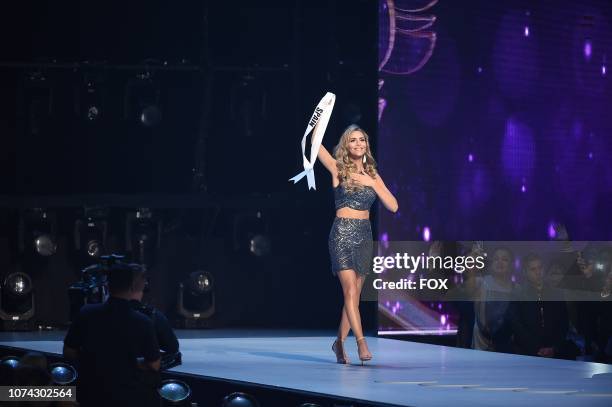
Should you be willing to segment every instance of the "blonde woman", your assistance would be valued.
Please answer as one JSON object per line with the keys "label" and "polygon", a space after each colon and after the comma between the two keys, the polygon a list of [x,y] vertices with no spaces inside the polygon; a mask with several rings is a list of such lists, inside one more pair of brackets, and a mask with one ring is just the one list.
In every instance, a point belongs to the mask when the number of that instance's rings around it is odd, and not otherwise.
{"label": "blonde woman", "polygon": [[339,363],[348,365],[349,361],[344,350],[344,341],[351,329],[356,339],[359,357],[362,363],[372,358],[363,334],[359,308],[360,295],[365,277],[371,270],[370,264],[373,248],[372,233],[369,218],[369,211],[377,196],[388,210],[395,213],[398,209],[397,200],[386,187],[376,169],[376,164],[371,152],[368,136],[364,130],[355,125],[350,125],[343,133],[334,151],[335,158],[321,145],[317,157],[331,174],[335,200],[336,216],[331,229],[328,242],[332,267],[332,273],[338,277],[343,290],[344,302],[337,338],[331,347]]}

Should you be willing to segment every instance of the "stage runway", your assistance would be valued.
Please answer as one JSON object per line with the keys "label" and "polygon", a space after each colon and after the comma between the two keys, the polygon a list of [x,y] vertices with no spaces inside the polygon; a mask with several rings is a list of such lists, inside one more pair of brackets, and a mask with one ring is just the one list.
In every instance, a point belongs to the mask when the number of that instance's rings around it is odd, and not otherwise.
{"label": "stage runway", "polygon": [[[557,360],[463,349],[381,338],[367,338],[374,359],[362,367],[359,363],[353,338],[346,340],[351,365],[338,365],[330,348],[333,338],[332,333],[283,331],[178,331],[184,364],[171,370],[178,372],[252,383],[319,394],[328,394],[371,402],[403,406],[540,406],[544,405],[565,406],[612,406],[612,365],[584,362]],[[0,345],[37,350],[52,353],[61,353],[63,332],[42,332],[28,334],[0,333]]]}

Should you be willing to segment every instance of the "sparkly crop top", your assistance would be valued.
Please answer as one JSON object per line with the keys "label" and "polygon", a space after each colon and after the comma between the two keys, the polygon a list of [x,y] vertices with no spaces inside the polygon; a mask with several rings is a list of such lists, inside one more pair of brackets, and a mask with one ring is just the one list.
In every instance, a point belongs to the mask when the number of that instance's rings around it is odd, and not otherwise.
{"label": "sparkly crop top", "polygon": [[345,207],[358,210],[369,210],[376,198],[376,194],[372,187],[367,186],[360,189],[357,189],[353,192],[347,192],[343,186],[334,187],[335,208],[338,209]]}

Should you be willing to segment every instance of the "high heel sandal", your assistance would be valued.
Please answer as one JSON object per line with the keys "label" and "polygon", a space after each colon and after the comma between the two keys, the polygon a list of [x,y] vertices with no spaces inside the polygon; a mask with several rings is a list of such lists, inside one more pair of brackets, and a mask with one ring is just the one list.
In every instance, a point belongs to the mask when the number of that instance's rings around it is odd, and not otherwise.
{"label": "high heel sandal", "polygon": [[[362,356],[362,354],[359,350],[359,345],[358,348],[358,352],[361,363],[363,365],[365,361],[368,361],[372,359],[372,355],[371,355],[368,350],[368,354]],[[356,338],[357,345],[358,345],[360,341],[364,341],[367,339],[364,337],[359,337],[361,338]],[[367,346],[367,341],[366,344]]]}
{"label": "high heel sandal", "polygon": [[332,345],[332,350],[335,354],[336,355],[337,363],[342,364],[349,364],[350,362],[345,352],[343,343],[344,341],[337,338]]}

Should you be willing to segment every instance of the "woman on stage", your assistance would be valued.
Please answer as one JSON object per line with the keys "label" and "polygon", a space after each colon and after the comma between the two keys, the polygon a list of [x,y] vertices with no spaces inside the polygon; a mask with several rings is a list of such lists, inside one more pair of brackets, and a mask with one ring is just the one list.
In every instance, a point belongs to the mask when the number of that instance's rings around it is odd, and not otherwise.
{"label": "woman on stage", "polygon": [[386,187],[376,169],[376,164],[371,153],[368,137],[365,131],[355,125],[351,125],[343,133],[335,150],[335,158],[321,145],[317,156],[331,174],[335,198],[336,216],[331,229],[328,243],[332,267],[332,273],[338,277],[343,290],[344,302],[337,338],[331,347],[339,363],[348,365],[349,361],[344,350],[344,341],[351,328],[356,339],[360,359],[362,363],[372,358],[363,334],[359,308],[360,295],[366,275],[370,272],[373,247],[372,234],[369,218],[369,209],[378,196],[387,209],[395,213],[398,209],[397,200]]}

